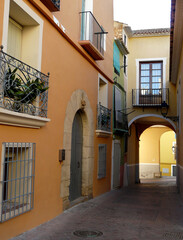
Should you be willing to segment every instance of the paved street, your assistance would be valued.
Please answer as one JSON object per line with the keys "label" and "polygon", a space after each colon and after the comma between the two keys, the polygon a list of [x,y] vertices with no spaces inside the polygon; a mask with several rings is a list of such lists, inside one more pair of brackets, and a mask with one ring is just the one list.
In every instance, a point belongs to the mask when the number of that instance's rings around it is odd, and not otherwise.
{"label": "paved street", "polygon": [[[119,190],[114,190],[89,201],[78,205],[66,211],[54,219],[40,226],[13,239],[14,240],[77,240],[82,239],[111,240],[176,240],[183,239],[183,203],[178,195],[174,180],[170,178],[166,182],[164,178],[160,181],[156,179],[153,183],[147,180],[140,184],[133,187],[124,188]],[[77,230],[86,231],[99,231],[103,235],[95,237],[90,233],[90,237],[79,237],[72,234]]]}

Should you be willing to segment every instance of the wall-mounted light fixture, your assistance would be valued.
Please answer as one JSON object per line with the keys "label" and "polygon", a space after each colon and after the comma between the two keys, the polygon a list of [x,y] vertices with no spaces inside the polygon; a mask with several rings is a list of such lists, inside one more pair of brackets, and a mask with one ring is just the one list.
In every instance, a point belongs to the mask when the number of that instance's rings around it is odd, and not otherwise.
{"label": "wall-mounted light fixture", "polygon": [[172,146],[172,151],[175,155],[176,151],[176,146]]}
{"label": "wall-mounted light fixture", "polygon": [[166,118],[170,119],[175,122],[179,121],[179,117],[177,116],[170,116],[166,115],[168,114],[168,105],[164,100],[161,105],[161,113],[164,118]]}

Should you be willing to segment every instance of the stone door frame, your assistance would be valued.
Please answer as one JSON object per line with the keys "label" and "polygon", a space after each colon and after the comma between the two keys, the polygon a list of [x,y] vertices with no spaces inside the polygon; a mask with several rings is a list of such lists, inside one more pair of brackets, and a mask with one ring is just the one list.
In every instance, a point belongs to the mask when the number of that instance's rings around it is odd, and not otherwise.
{"label": "stone door frame", "polygon": [[94,127],[93,112],[91,108],[89,100],[86,94],[83,90],[79,89],[74,91],[67,106],[64,123],[63,145],[63,149],[65,149],[65,159],[63,162],[61,172],[61,197],[63,201],[63,209],[67,209],[70,205],[69,196],[70,174],[71,154],[71,149],[72,127],[73,122],[76,112],[80,110],[82,120],[83,128],[83,138],[82,161],[82,196],[84,197],[91,198],[93,195],[93,177],[94,155]]}

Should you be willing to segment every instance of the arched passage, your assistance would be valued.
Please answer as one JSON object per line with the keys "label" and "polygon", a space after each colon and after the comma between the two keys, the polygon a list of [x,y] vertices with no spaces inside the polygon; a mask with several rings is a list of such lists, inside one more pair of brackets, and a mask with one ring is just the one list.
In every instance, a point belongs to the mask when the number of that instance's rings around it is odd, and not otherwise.
{"label": "arched passage", "polygon": [[70,205],[69,195],[70,177],[71,152],[71,147],[72,131],[73,121],[76,114],[79,110],[82,121],[83,131],[82,157],[82,175],[81,192],[81,196],[84,197],[91,198],[93,193],[93,175],[94,153],[94,127],[93,114],[88,97],[84,91],[79,89],[74,92],[73,93],[67,106],[65,117],[64,126],[63,147],[65,150],[65,160],[63,163],[61,173],[61,195],[63,202],[63,208],[65,209],[69,207]]}
{"label": "arched passage", "polygon": [[171,164],[175,164],[176,163],[175,158],[172,151],[172,146],[173,142],[176,142],[175,136],[175,132],[169,128],[165,126],[161,125],[153,125],[145,130],[141,135],[140,137],[139,148],[139,178],[142,179],[149,179],[158,178],[166,176],[171,176]]}
{"label": "arched passage", "polygon": [[141,134],[148,128],[151,126],[156,125],[163,125],[167,127],[168,127],[174,131],[176,130],[176,124],[169,119],[164,119],[161,115],[155,114],[144,114],[135,117],[130,121],[129,122],[129,131],[128,146],[127,163],[125,168],[125,172],[124,174],[128,180],[127,183],[128,185],[141,182],[139,180],[139,143]]}

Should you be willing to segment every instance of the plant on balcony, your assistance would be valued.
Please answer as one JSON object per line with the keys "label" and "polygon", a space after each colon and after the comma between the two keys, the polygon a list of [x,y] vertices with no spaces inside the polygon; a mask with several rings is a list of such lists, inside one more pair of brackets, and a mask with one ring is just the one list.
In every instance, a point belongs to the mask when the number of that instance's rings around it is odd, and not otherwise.
{"label": "plant on balcony", "polygon": [[21,74],[17,74],[18,67],[13,70],[9,67],[5,74],[4,89],[4,97],[10,98],[14,101],[13,108],[16,111],[20,111],[23,104],[32,104],[38,95],[44,92],[48,89],[48,87],[44,87],[44,82],[41,82],[39,78],[34,79],[36,80],[31,80],[29,76],[28,77],[23,74],[22,76],[23,76],[25,80],[21,77]]}

